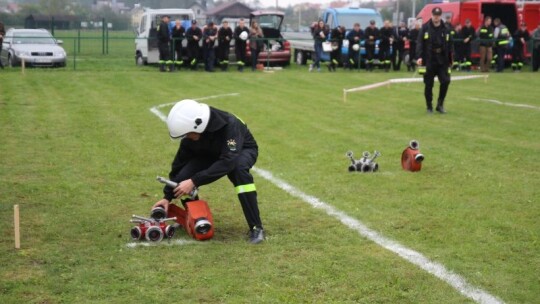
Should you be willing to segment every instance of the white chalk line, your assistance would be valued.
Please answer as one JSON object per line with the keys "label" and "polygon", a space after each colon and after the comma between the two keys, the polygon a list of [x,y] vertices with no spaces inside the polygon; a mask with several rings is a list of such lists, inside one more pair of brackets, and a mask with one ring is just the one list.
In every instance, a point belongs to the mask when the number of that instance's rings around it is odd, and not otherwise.
{"label": "white chalk line", "polygon": [[160,242],[154,243],[144,241],[138,242],[130,242],[125,245],[129,248],[144,247],[166,246],[179,246],[188,245],[203,244],[203,242],[198,242],[193,240],[178,239],[169,241],[164,240]]}
{"label": "white chalk line", "polygon": [[[395,79],[390,79],[382,82],[366,85],[360,87],[348,89],[343,89],[343,93],[348,93],[361,91],[373,89],[381,86],[388,85],[394,83],[406,83],[423,82],[423,78],[397,78]],[[481,78],[487,79],[489,75],[471,75],[467,76],[459,76],[451,77],[451,81],[472,79]],[[438,77],[434,80],[438,81]]]}
{"label": "white chalk line", "polygon": [[[167,116],[162,113],[159,109],[164,107],[173,105],[177,103],[179,101],[174,101],[176,102],[172,102],[158,105],[151,108],[150,107],[150,112],[151,112],[161,119],[161,120],[165,122],[167,118]],[[191,98],[194,100],[200,101],[218,98],[232,96],[237,96],[240,94],[238,93],[228,93],[230,94],[225,94],[215,95],[197,98]]]}
{"label": "white chalk line", "polygon": [[512,107],[525,108],[529,109],[540,110],[540,107],[526,104],[520,104],[505,102],[500,101],[492,99],[487,99],[470,97],[467,99],[474,101],[478,101],[487,102],[499,105],[509,106]]}
{"label": "white chalk line", "polygon": [[[382,247],[390,251],[395,253],[407,261],[419,267],[425,271],[435,276],[448,284],[463,295],[479,303],[488,304],[493,304],[504,303],[503,301],[485,291],[470,284],[461,276],[449,270],[443,265],[437,262],[432,261],[420,253],[386,237],[379,233],[369,228],[360,221],[350,216],[334,207],[315,197],[305,193],[288,183],[276,177],[269,171],[257,167],[253,167],[253,171],[263,178],[294,197],[299,198],[313,207],[324,211],[330,216],[335,218],[349,228],[356,231],[362,236],[372,241]],[[157,109],[166,105],[159,105],[154,107],[161,115],[156,114],[156,116],[165,122],[167,117]],[[150,109],[151,113],[156,113]]]}

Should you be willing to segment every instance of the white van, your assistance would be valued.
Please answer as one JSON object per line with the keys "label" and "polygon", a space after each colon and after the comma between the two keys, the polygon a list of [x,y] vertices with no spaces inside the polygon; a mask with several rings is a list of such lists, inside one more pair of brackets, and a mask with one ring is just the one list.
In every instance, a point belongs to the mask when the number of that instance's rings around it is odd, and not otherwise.
{"label": "white van", "polygon": [[166,15],[170,15],[170,21],[169,28],[173,27],[177,19],[181,20],[183,27],[187,30],[191,25],[190,21],[196,17],[192,9],[148,9],[142,14],[137,31],[137,37],[135,41],[136,50],[135,55],[136,65],[142,65],[158,63],[159,59],[159,54],[157,44],[157,27],[161,21],[161,16]]}

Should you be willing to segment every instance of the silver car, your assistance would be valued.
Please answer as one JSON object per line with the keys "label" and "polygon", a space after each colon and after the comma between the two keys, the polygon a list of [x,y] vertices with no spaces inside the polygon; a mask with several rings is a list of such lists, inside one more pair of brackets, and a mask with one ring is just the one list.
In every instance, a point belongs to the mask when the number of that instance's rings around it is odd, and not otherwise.
{"label": "silver car", "polygon": [[66,64],[66,51],[59,45],[63,42],[55,39],[46,29],[9,29],[6,33],[2,45],[2,50],[0,54],[0,59],[3,64],[11,67],[20,65],[23,59],[26,66],[53,67],[58,66],[63,68]]}

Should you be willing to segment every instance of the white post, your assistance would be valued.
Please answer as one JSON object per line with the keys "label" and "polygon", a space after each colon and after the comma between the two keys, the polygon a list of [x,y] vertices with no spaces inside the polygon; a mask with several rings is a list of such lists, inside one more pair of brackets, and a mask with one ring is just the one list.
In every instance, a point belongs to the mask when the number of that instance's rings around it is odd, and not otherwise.
{"label": "white post", "polygon": [[20,249],[20,229],[19,210],[19,205],[17,204],[15,205],[14,206],[14,225],[15,243],[15,247],[16,249]]}

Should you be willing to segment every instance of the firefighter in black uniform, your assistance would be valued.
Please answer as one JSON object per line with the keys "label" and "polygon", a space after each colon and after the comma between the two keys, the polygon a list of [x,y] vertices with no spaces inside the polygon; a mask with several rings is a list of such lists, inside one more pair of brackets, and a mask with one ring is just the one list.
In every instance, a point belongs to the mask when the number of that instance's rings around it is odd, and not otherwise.
{"label": "firefighter in black uniform", "polygon": [[454,37],[454,55],[455,53],[453,67],[457,70],[461,70],[463,67],[464,56],[463,51],[463,44],[462,27],[460,23],[456,24],[456,25],[454,29],[455,33],[453,37]]}
{"label": "firefighter in black uniform", "polygon": [[[401,67],[401,64],[405,57],[405,44],[409,38],[409,31],[406,26],[405,22],[400,22],[400,26],[397,30],[396,36],[397,38],[394,42],[395,47],[392,58],[393,70],[395,71],[399,71]],[[395,62],[397,58],[397,63]]]}
{"label": "firefighter in black uniform", "polygon": [[184,100],[177,103],[171,110],[168,116],[167,121],[170,136],[181,140],[179,149],[172,163],[172,168],[169,174],[169,179],[180,184],[174,189],[164,186],[164,197],[153,205],[154,207],[161,206],[168,210],[169,204],[172,200],[189,194],[197,187],[209,184],[225,176],[233,183],[244,213],[250,232],[250,243],[255,244],[264,241],[264,232],[259,213],[256,189],[253,178],[249,171],[256,162],[258,155],[258,147],[254,137],[243,121],[231,114],[192,100]]}
{"label": "firefighter in black uniform", "polygon": [[463,38],[463,42],[461,45],[463,56],[462,69],[466,71],[471,71],[472,62],[471,59],[471,43],[475,36],[475,29],[472,25],[470,19],[465,19],[465,26],[461,30],[461,38]]}
{"label": "firefighter in black uniform", "polygon": [[168,66],[170,71],[172,71],[172,61],[170,58],[170,48],[169,44],[170,40],[169,25],[169,15],[163,15],[157,29],[157,33],[159,56],[159,63],[160,71],[164,73],[167,69],[166,66]]}
{"label": "firefighter in black uniform", "polygon": [[223,71],[227,70],[229,62],[229,58],[230,44],[233,37],[233,33],[231,28],[229,26],[228,21],[223,21],[221,27],[218,32],[218,58],[220,66]]}
{"label": "firefighter in black uniform", "polygon": [[379,55],[379,59],[383,66],[386,72],[388,72],[390,68],[391,64],[391,50],[390,48],[395,38],[394,35],[394,31],[391,25],[390,21],[386,20],[383,27],[381,28],[380,33]]}
{"label": "firefighter in black uniform", "polygon": [[366,42],[365,40],[366,58],[366,71],[373,71],[373,69],[375,54],[376,42],[379,38],[379,29],[375,25],[375,20],[370,20],[370,26],[366,28],[365,32]]}
{"label": "firefighter in black uniform", "polygon": [[329,71],[336,72],[336,67],[340,65],[341,61],[342,53],[343,40],[345,37],[345,27],[339,26],[332,30],[331,35],[332,50],[330,54],[330,64],[328,67]]}
{"label": "firefighter in black uniform", "polygon": [[215,43],[217,39],[218,35],[218,31],[217,27],[213,22],[209,22],[203,29],[203,55],[205,66],[205,71],[210,72],[214,72],[214,64],[216,59],[215,52]]}
{"label": "firefighter in black uniform", "polygon": [[238,69],[241,73],[246,63],[246,56],[247,40],[249,33],[249,29],[245,25],[244,19],[240,19],[239,23],[234,32],[235,46],[235,52],[237,61]]}
{"label": "firefighter in black uniform", "polygon": [[[450,40],[451,38],[453,42],[455,37],[456,33],[455,29],[451,22],[451,18],[452,19],[450,15],[447,15],[445,19],[445,23],[444,24],[450,34]],[[457,68],[458,62],[453,62],[453,64],[452,68]],[[455,55],[455,45],[453,45],[453,49],[454,48],[452,51]]]}
{"label": "firefighter in black uniform", "polygon": [[348,55],[348,66],[351,70],[355,68],[359,68],[360,56],[360,45],[362,40],[364,40],[364,32],[362,31],[359,23],[355,23],[352,30],[348,33],[346,37],[349,42]]}
{"label": "firefighter in black uniform", "polygon": [[172,42],[173,46],[172,48],[174,51],[174,64],[178,69],[183,64],[182,51],[182,42],[184,38],[185,34],[185,30],[183,26],[182,27],[181,22],[178,18],[175,22],[175,25],[172,30]]}
{"label": "firefighter in black uniform", "polygon": [[417,64],[420,66],[424,64],[426,68],[424,75],[425,90],[424,93],[426,102],[427,110],[429,114],[433,113],[432,103],[433,97],[432,89],[433,89],[435,76],[437,76],[440,83],[440,88],[436,110],[441,114],[445,114],[444,102],[450,82],[450,75],[449,70],[452,64],[452,41],[450,33],[441,19],[442,11],[440,7],[435,7],[432,11],[432,18],[422,26],[418,36],[416,52],[417,60]]}
{"label": "firefighter in black uniform", "polygon": [[525,23],[521,23],[521,27],[514,33],[513,38],[514,42],[513,49],[513,60],[512,67],[514,71],[519,72],[523,66],[524,51],[524,47],[527,41],[529,41],[530,37],[527,27]]}
{"label": "firefighter in black uniform", "polygon": [[415,63],[416,53],[416,48],[419,31],[421,24],[419,21],[415,21],[414,26],[415,27],[411,29],[409,33],[409,57],[407,69],[409,71],[415,71],[416,67],[416,61]]}
{"label": "firefighter in black uniform", "polygon": [[191,24],[192,24],[190,28],[186,30],[187,47],[189,62],[191,69],[196,70],[199,57],[200,57],[200,47],[199,43],[202,37],[202,31],[197,25],[197,20],[192,20]]}

